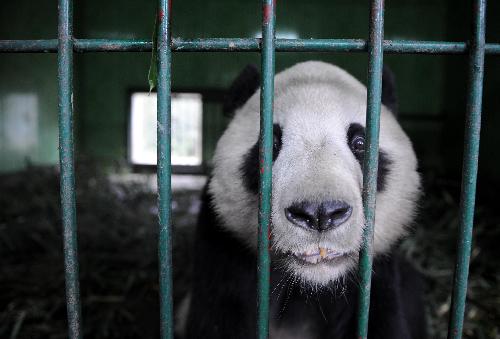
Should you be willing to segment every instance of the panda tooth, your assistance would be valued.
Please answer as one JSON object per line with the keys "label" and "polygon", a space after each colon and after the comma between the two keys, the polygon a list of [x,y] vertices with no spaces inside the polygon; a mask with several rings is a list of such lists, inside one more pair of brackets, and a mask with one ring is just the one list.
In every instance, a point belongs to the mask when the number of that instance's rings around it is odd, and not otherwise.
{"label": "panda tooth", "polygon": [[309,250],[302,252],[292,252],[293,255],[302,260],[309,263],[314,264],[318,264],[322,262],[334,259],[346,255],[342,252],[336,251],[332,249],[324,247],[318,247],[317,249]]}

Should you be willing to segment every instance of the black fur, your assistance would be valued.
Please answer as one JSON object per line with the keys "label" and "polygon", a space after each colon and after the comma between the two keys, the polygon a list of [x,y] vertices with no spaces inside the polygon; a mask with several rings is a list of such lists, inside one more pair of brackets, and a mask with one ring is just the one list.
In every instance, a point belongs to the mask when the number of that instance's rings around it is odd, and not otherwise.
{"label": "black fur", "polygon": [[[204,191],[195,244],[196,252],[190,308],[186,332],[186,338],[233,338],[243,339],[256,337],[256,255],[224,229],[212,206],[210,194]],[[309,291],[302,288],[277,268],[272,268],[270,324],[286,328],[297,334],[307,325],[311,338],[329,338],[348,339],[355,338],[358,296],[358,287],[353,276],[343,284],[328,287],[318,291]],[[421,285],[419,276],[408,264],[396,256],[392,255],[374,261],[369,324],[369,339],[418,339],[425,338],[425,326],[423,305],[420,299]]]}
{"label": "black fur", "polygon": [[[240,107],[256,92],[260,85],[260,73],[255,65],[249,64],[243,70],[233,82],[230,87],[226,95],[223,106],[223,113],[230,116],[234,111]],[[385,65],[383,66],[382,81],[382,103],[397,116],[398,110],[398,101],[397,97],[395,76],[391,69]]]}
{"label": "black fur", "polygon": [[[383,150],[379,150],[378,168],[377,181],[377,191],[380,192],[384,190],[386,186],[386,180],[390,170],[390,166],[392,163],[387,154]],[[365,133],[365,128],[359,124],[354,123],[349,126],[347,133],[347,143],[350,144],[353,139],[357,136],[362,136],[364,139]],[[364,155],[364,151],[358,151],[352,150],[362,169],[363,165]]]}
{"label": "black fur", "polygon": [[398,115],[398,101],[397,97],[395,75],[388,66],[384,65],[383,67],[382,82],[382,102],[394,115]]}
{"label": "black fur", "polygon": [[255,65],[248,64],[233,82],[230,87],[225,97],[223,107],[223,111],[225,115],[232,115],[236,109],[240,108],[252,95],[256,92],[260,85],[260,74]]}
{"label": "black fur", "polygon": [[[259,141],[257,141],[247,153],[244,157],[240,170],[242,175],[244,185],[247,190],[255,194],[258,194],[259,175]],[[282,130],[279,124],[273,124],[273,163],[278,156],[282,146]]]}
{"label": "black fur", "polygon": [[[223,338],[252,339],[256,337],[256,269],[257,261],[256,254],[228,231],[214,211],[210,194],[205,188],[197,227],[190,304],[185,338]],[[288,329],[297,337],[305,338],[300,332],[307,326],[310,338],[328,338],[351,339],[356,338],[358,287],[355,274],[341,284],[333,284],[320,290],[311,290],[298,284],[284,272],[273,266],[271,276],[270,325]],[[420,298],[422,294],[419,275],[405,262],[395,255],[389,255],[374,260],[370,308],[369,339],[420,339],[426,337],[423,304]],[[232,86],[223,110],[229,114],[245,103],[258,87],[260,77],[255,68],[246,70]],[[258,193],[259,167],[259,147],[257,141],[242,160],[241,171],[245,186],[250,192]],[[385,178],[389,170],[390,161],[385,153],[379,151],[378,190],[384,189]],[[278,157],[281,146],[281,129],[279,125],[274,125],[275,140],[273,150],[273,161]],[[364,129],[360,124],[349,129],[350,133],[359,132],[364,134]],[[362,164],[362,156],[358,153],[357,159]],[[384,102],[391,109],[390,103]]]}
{"label": "black fur", "polygon": [[[245,155],[240,169],[242,176],[244,187],[250,192],[258,195],[259,173],[259,141],[257,141]],[[382,192],[386,187],[387,176],[390,171],[390,167],[392,163],[387,154],[383,150],[379,150],[379,157],[377,181],[377,191]],[[273,157],[273,161],[276,160],[282,145],[282,130],[280,126],[274,123],[273,130],[274,134]],[[354,137],[359,135],[365,137],[365,128],[359,124],[351,124],[348,129],[347,134],[347,143],[349,144]],[[353,152],[361,167],[363,166],[364,152]]]}
{"label": "black fur", "polygon": [[[260,73],[254,65],[247,65],[239,75],[233,82],[226,96],[223,109],[225,114],[232,114],[235,110],[239,108],[253,95],[260,85]],[[258,163],[259,159],[259,143],[257,141],[248,152],[245,157],[241,167],[243,182],[248,191],[258,195],[259,171]],[[383,74],[382,103],[391,110],[393,114],[397,114],[398,106],[395,81],[395,76],[388,66],[384,65],[383,70]],[[377,191],[382,192],[385,188],[386,180],[391,162],[388,155],[382,150],[379,153],[379,161],[377,183]],[[281,126],[274,124],[275,144],[273,150],[273,161],[276,159],[281,148]],[[352,130],[364,134],[364,129],[360,124],[355,124],[355,126],[351,125],[348,132],[348,140],[350,140],[349,134]],[[280,145],[276,151],[276,130],[278,126],[280,138],[279,139]],[[357,159],[361,166],[363,162],[363,154],[355,154]]]}
{"label": "black fur", "polygon": [[254,337],[256,317],[255,313],[256,297],[256,260],[254,254],[223,228],[213,209],[210,196],[205,188],[202,198],[202,204],[199,216],[195,242],[195,259],[192,283],[192,292],[186,331],[186,338],[196,339],[201,338],[237,338]]}

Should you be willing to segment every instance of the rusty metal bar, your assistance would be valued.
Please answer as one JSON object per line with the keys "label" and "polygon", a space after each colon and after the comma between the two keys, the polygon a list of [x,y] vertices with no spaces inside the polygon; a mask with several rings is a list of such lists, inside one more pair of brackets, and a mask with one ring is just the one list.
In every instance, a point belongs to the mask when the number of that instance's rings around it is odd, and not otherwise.
{"label": "rusty metal bar", "polygon": [[368,338],[368,331],[370,299],[373,253],[373,238],[375,223],[375,209],[376,205],[379,141],[379,133],[382,87],[383,46],[382,46],[384,31],[384,0],[373,0],[371,4],[369,29],[368,62],[367,100],[366,123],[366,149],[363,166],[363,188],[362,193],[365,222],[362,247],[359,254],[359,278],[360,276],[358,315],[358,329],[357,338],[364,339]]}
{"label": "rusty metal bar", "polygon": [[158,5],[157,49],[158,61],[157,68],[158,72],[157,91],[157,159],[158,196],[159,218],[159,237],[158,241],[159,269],[160,319],[161,339],[173,339],[174,335],[173,316],[173,291],[172,268],[172,224],[171,201],[171,63],[172,59],[170,46],[171,30],[170,26],[171,10],[171,0],[159,0]]}
{"label": "rusty metal bar", "polygon": [[59,147],[60,169],[61,209],[62,214],[64,259],[67,315],[68,319],[68,335],[70,339],[78,339],[82,337],[81,324],[81,310],[79,284],[79,273],[77,237],[74,157],[73,130],[73,57],[72,22],[72,0],[59,0],[58,7],[58,95],[59,121]]}
{"label": "rusty metal bar", "polygon": [[469,266],[472,241],[477,176],[479,151],[483,84],[484,70],[485,40],[486,10],[486,0],[474,0],[473,5],[473,21],[470,56],[469,61],[469,85],[466,117],[461,195],[459,230],[457,246],[457,254],[448,333],[448,338],[458,339],[462,337]]}
{"label": "rusty metal bar", "polygon": [[259,224],[258,230],[257,299],[257,339],[268,339],[269,329],[269,306],[270,284],[270,256],[269,252],[270,244],[272,172],[273,132],[273,110],[274,88],[275,54],[275,0],[262,0],[262,36],[261,67],[262,73],[260,99],[260,132],[259,155],[260,176],[259,181],[259,212],[258,216]]}
{"label": "rusty metal bar", "polygon": [[[194,39],[172,38],[171,48],[173,52],[260,52],[262,43],[260,38],[222,38]],[[367,40],[359,39],[275,39],[275,51],[280,52],[367,52]],[[437,55],[458,54],[465,54],[469,52],[469,46],[464,42],[397,40],[383,40],[384,53],[397,54],[433,54]],[[152,40],[86,39],[74,39],[74,50],[79,53],[92,52],[150,52],[152,48]],[[57,53],[58,39],[47,39],[45,40],[0,40],[0,52],[5,53]],[[485,47],[485,55],[500,55],[500,43],[487,43]]]}

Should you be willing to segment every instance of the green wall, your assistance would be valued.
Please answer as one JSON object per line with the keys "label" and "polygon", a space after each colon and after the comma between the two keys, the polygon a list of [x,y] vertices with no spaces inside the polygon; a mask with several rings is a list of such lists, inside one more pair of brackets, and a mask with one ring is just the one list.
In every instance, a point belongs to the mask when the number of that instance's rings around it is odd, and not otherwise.
{"label": "green wall", "polygon": [[[24,167],[27,163],[46,164],[52,164],[58,162],[57,144],[57,56],[53,54],[0,54],[0,171],[10,171]],[[0,39],[39,39],[57,36],[57,3],[53,1],[42,1],[38,2],[28,1],[10,2],[2,1],[0,5]],[[28,125],[34,127],[31,131],[35,136],[34,142],[28,142],[24,145],[17,143],[13,145],[10,135],[17,134],[15,130],[23,120],[14,118],[18,113],[26,113],[34,119],[34,125],[27,121]],[[25,107],[30,112],[20,111],[7,103],[14,96],[35,96],[37,100],[35,107]]]}
{"label": "green wall", "polygon": [[[396,73],[400,102],[401,122],[414,141],[422,166],[455,172],[460,166],[466,90],[466,56],[386,55],[385,61]],[[150,53],[90,53],[75,55],[75,101],[76,149],[79,156],[96,158],[103,164],[127,159],[127,138],[128,96],[132,89],[146,89]],[[4,55],[0,56],[0,125],[9,129],[3,122],[8,114],[2,104],[11,93],[35,93],[38,97],[38,143],[29,149],[14,150],[7,148],[5,133],[0,134],[0,171],[22,168],[27,161],[35,163],[57,163],[57,107],[56,56],[35,54],[21,55]],[[285,2],[278,1],[277,24],[278,35],[306,38],[367,38],[368,2],[359,0],[317,1],[289,0]],[[450,0],[401,0],[386,3],[386,39],[464,40],[468,33],[469,8]],[[173,35],[187,38],[202,37],[254,37],[260,29],[260,1],[219,0],[215,1],[185,0],[173,2]],[[80,38],[150,38],[156,1],[106,0],[75,1],[74,13],[75,35]],[[259,64],[259,55],[255,53],[175,53],[173,59],[173,88],[224,89],[247,63]],[[19,0],[0,3],[0,39],[55,38],[57,31],[56,1]],[[485,86],[483,144],[481,169],[493,177],[498,164],[495,156],[500,118],[495,113],[500,107],[496,93],[499,89],[500,58],[487,57]],[[277,71],[303,60],[320,59],[341,65],[364,82],[366,77],[366,57],[365,53],[351,54],[277,53]],[[226,122],[217,104],[207,104],[205,108],[204,148],[206,160],[210,157],[215,143]],[[493,18],[500,14],[499,3],[489,2],[488,41],[500,41],[499,24]]]}

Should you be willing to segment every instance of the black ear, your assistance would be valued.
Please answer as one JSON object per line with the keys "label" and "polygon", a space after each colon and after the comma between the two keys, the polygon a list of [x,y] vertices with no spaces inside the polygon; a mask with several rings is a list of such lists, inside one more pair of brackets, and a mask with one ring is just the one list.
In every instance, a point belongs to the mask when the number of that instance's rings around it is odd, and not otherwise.
{"label": "black ear", "polygon": [[255,65],[250,64],[247,65],[233,82],[225,96],[223,107],[223,111],[225,115],[232,115],[236,109],[240,108],[256,91],[260,85],[260,73]]}
{"label": "black ear", "polygon": [[398,115],[398,102],[397,98],[395,78],[394,74],[388,66],[384,65],[383,67],[382,82],[382,102],[394,115]]}

